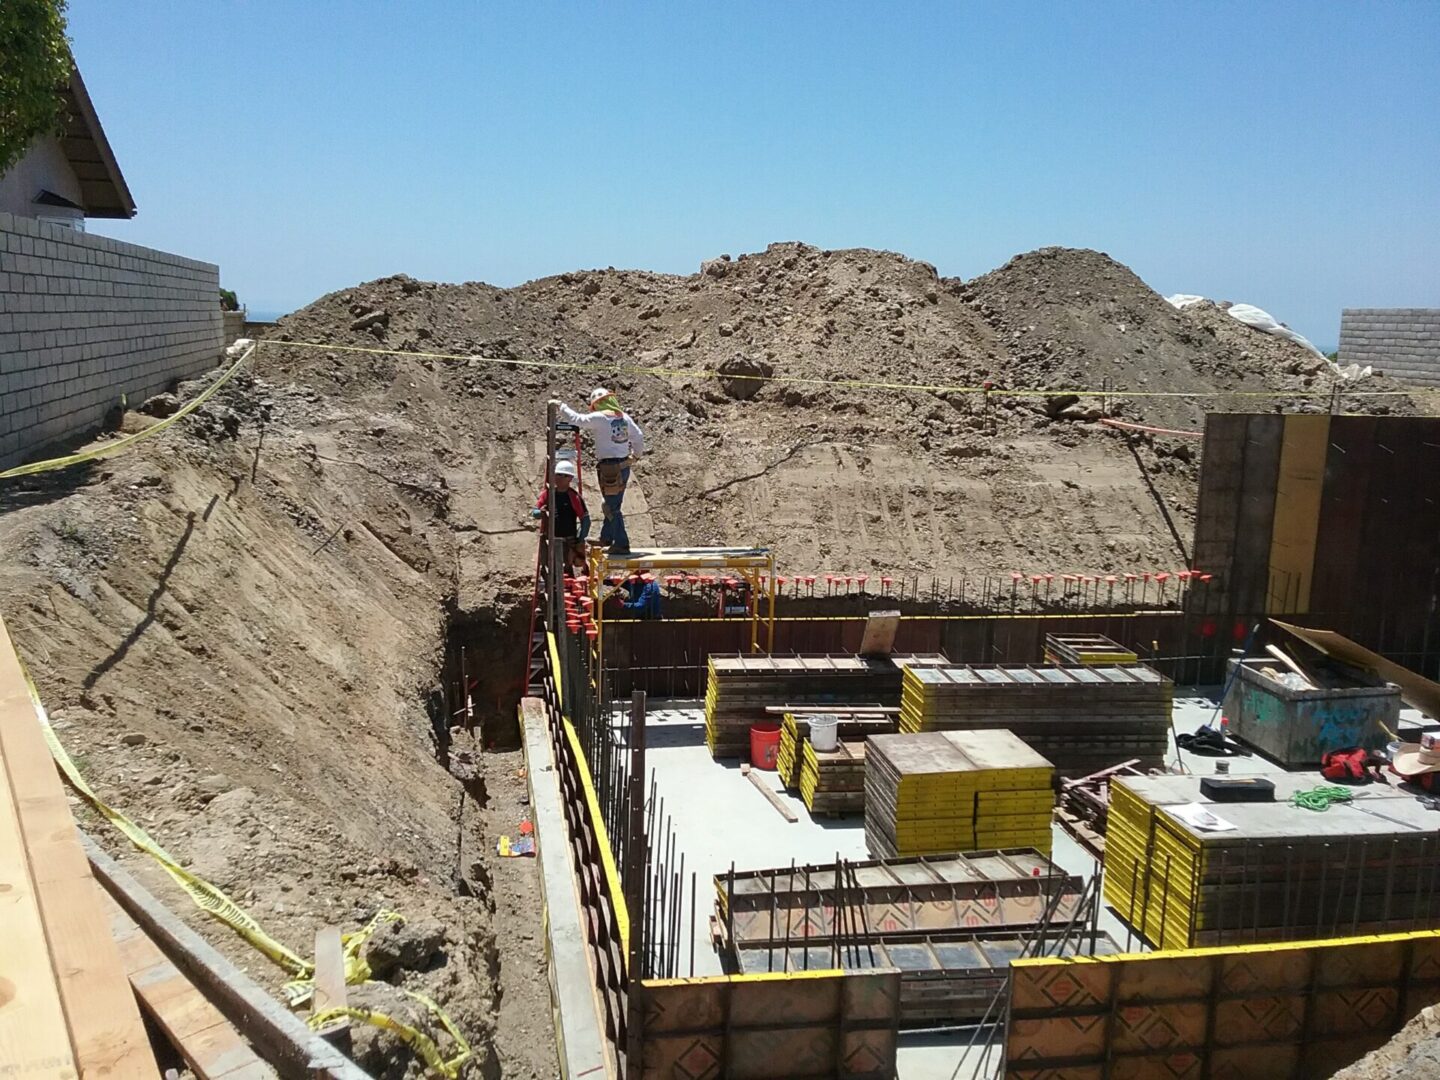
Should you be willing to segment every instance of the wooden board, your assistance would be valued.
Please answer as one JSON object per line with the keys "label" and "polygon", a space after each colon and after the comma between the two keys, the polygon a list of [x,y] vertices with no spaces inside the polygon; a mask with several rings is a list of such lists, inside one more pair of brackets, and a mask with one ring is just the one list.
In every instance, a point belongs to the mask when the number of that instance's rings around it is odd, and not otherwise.
{"label": "wooden board", "polygon": [[[0,1061],[21,1080],[59,1080],[76,1076],[68,1031],[45,941],[44,930],[25,854],[20,826],[5,770],[0,762]],[[0,724],[10,722],[8,705],[0,702]]]}
{"label": "wooden board", "polygon": [[866,621],[861,643],[857,653],[862,656],[887,656],[893,651],[901,620],[901,613],[897,611],[871,612]]}
{"label": "wooden board", "polygon": [[127,974],[141,1005],[175,1046],[198,1080],[271,1080],[278,1074],[261,1060],[214,1005],[187,979],[127,914],[102,889],[102,901]]}
{"label": "wooden board", "polygon": [[1325,654],[1362,669],[1368,669],[1378,676],[1399,686],[1402,700],[1434,719],[1440,719],[1440,685],[1401,666],[1333,631],[1310,629],[1271,619],[1273,623]]}
{"label": "wooden board", "polygon": [[1350,611],[1356,569],[1360,562],[1369,488],[1374,460],[1377,417],[1336,417],[1331,426],[1325,481],[1317,531],[1324,541],[1317,546],[1310,610],[1323,615],[1337,615]]}
{"label": "wooden board", "polygon": [[159,1074],[139,1010],[126,977],[56,769],[48,750],[8,633],[0,623],[0,752],[18,819],[52,966],[59,989],[75,1062],[81,1079],[104,1076],[106,1080],[156,1080]]}

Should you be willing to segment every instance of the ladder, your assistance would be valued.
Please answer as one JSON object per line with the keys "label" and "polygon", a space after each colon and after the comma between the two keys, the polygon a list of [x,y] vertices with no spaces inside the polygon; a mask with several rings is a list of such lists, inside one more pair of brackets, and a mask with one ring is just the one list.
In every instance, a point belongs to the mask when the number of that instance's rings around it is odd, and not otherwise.
{"label": "ladder", "polygon": [[[549,538],[549,529],[542,524],[537,541],[537,553],[531,602],[524,685],[524,694],[531,695],[540,692],[544,672],[548,664],[547,647],[547,634],[553,629],[547,625],[547,616],[550,584],[545,580],[545,571],[549,561],[546,556]],[[583,493],[580,477],[580,432],[576,425],[555,422],[553,410],[547,421],[546,456],[542,485],[552,481],[554,462],[571,448],[562,446],[561,442],[571,442],[577,467],[576,488]]]}

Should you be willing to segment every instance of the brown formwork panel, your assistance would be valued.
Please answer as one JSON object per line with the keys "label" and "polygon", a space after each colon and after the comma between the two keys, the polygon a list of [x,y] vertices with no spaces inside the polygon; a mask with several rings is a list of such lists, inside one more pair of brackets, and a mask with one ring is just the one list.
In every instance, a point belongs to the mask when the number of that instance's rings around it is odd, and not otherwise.
{"label": "brown formwork panel", "polygon": [[1318,531],[1326,540],[1317,546],[1311,595],[1312,611],[1337,612],[1350,610],[1356,569],[1361,557],[1369,487],[1373,470],[1377,417],[1338,417],[1331,425]]}
{"label": "brown formwork panel", "polygon": [[1269,557],[1272,539],[1276,489],[1285,418],[1281,416],[1256,416],[1248,417],[1243,461],[1242,494],[1237,516],[1231,598],[1239,611],[1264,611],[1268,586]]}
{"label": "brown formwork panel", "polygon": [[643,981],[630,990],[638,999],[641,1029],[639,1069],[631,1074],[646,1080],[696,1080],[723,1076],[770,1080],[840,1077],[849,1080],[889,1080],[895,1073],[900,1004],[900,972],[890,970],[864,973],[821,972]]}
{"label": "brown formwork panel", "polygon": [[1174,951],[1098,958],[1030,960],[1013,963],[1006,1032],[1006,1078],[1200,1076],[1304,1077],[1327,1075],[1387,1041],[1412,1015],[1440,1000],[1440,930],[1413,933],[1269,945]]}
{"label": "brown formwork panel", "polygon": [[1214,575],[1212,595],[1228,597],[1232,594],[1234,549],[1244,478],[1244,450],[1248,417],[1243,414],[1212,413],[1206,417],[1203,463],[1199,484],[1193,551],[1194,565]]}
{"label": "brown formwork panel", "polygon": [[1269,561],[1269,584],[1266,611],[1308,612],[1318,537],[1318,525],[1324,482],[1329,436],[1330,417],[1325,413],[1286,416],[1276,484],[1276,495]]}

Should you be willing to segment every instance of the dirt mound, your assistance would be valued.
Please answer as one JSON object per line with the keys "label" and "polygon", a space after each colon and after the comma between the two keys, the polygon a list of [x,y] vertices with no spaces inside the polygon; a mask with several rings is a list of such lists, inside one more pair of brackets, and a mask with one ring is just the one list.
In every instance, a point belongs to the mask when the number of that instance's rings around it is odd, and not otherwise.
{"label": "dirt mound", "polygon": [[[1210,318],[1176,310],[1127,268],[1101,252],[1051,247],[1017,256],[1003,267],[969,282],[963,291],[1006,342],[1009,361],[1004,372],[1009,385],[1075,387],[1093,390],[1211,394],[1217,391],[1309,391],[1315,389],[1323,361],[1294,343],[1267,336],[1231,320],[1239,335]],[[1124,410],[1130,417],[1165,427],[1198,428],[1206,411],[1242,407],[1236,399],[1202,397],[1193,399],[1128,398]],[[1303,399],[1279,399],[1265,404],[1296,408]],[[1240,337],[1257,338],[1241,347]]]}

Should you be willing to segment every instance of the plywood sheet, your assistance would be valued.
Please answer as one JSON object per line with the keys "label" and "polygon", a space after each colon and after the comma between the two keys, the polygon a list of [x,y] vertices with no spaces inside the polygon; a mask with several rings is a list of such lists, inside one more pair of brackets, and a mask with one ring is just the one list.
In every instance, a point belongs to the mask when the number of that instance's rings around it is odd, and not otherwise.
{"label": "plywood sheet", "polygon": [[1370,671],[1401,688],[1401,697],[1407,704],[1436,719],[1440,719],[1440,684],[1422,676],[1389,660],[1334,631],[1313,629],[1271,619],[1274,624],[1324,653],[1351,665]]}

